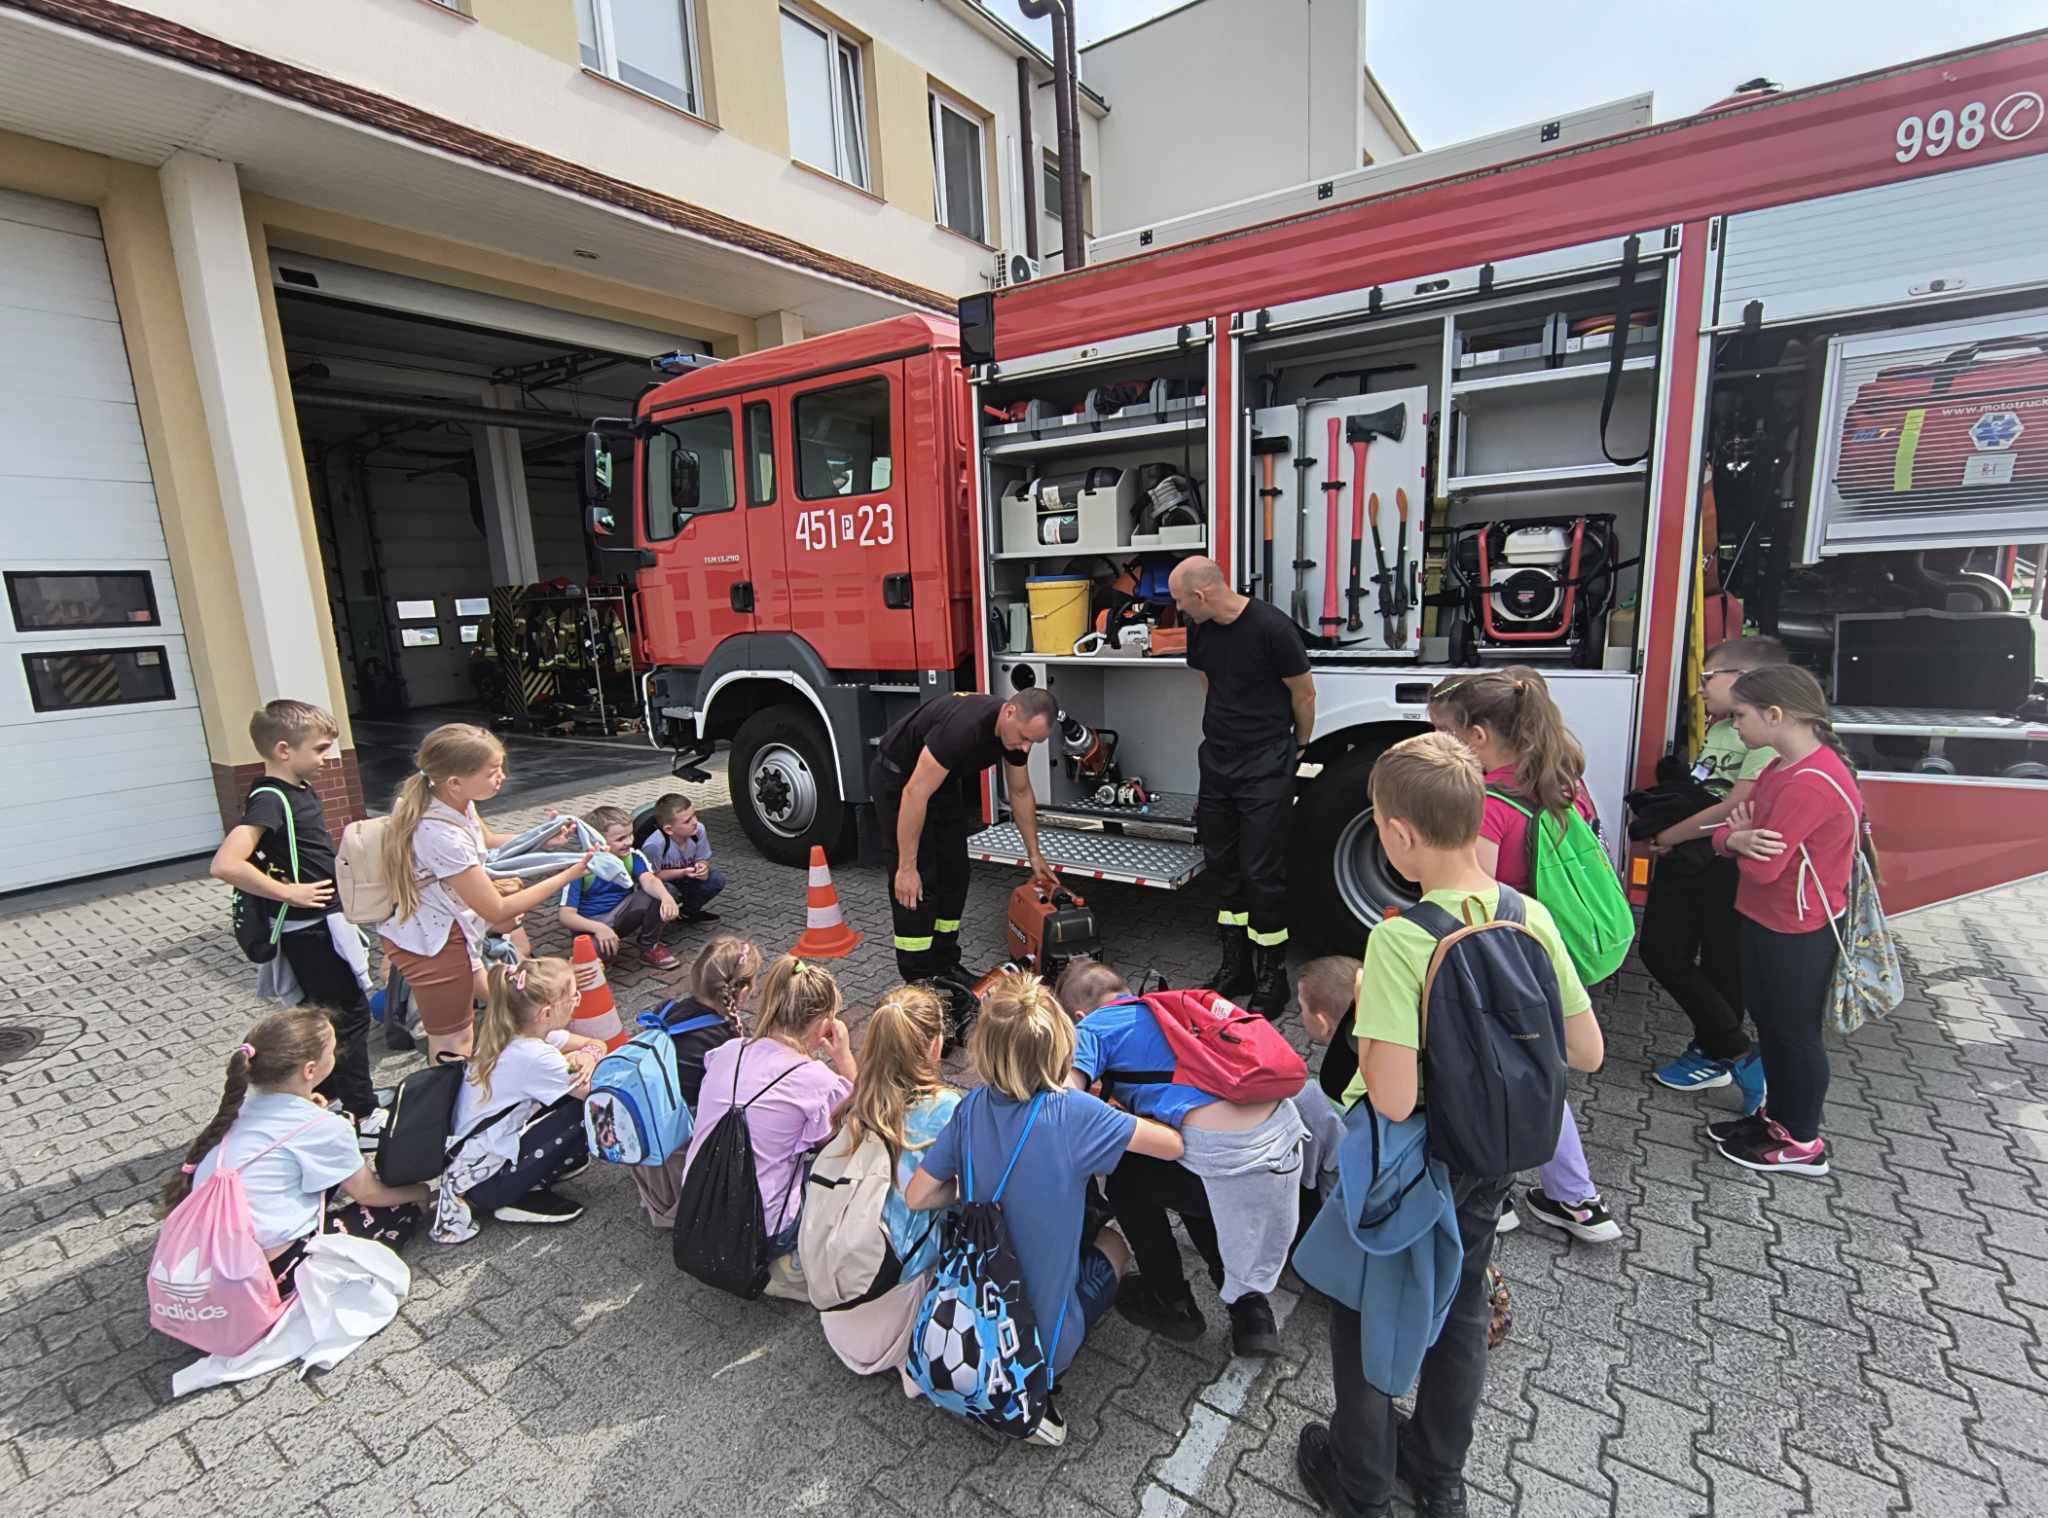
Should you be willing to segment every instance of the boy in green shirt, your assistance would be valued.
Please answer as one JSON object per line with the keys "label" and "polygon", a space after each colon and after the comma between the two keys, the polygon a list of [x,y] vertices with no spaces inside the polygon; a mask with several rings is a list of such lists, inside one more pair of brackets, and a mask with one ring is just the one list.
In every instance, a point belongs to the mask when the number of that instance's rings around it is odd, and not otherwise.
{"label": "boy in green shirt", "polygon": [[1704,655],[1701,679],[1702,700],[1711,721],[1695,760],[1693,779],[1718,798],[1715,804],[1662,830],[1649,844],[1656,860],[1638,943],[1644,966],[1691,1020],[1695,1035],[1681,1054],[1653,1071],[1655,1080],[1671,1089],[1696,1091],[1737,1084],[1746,1114],[1756,1112],[1765,1097],[1761,1059],[1745,1033],[1734,899],[1739,875],[1734,857],[1716,855],[1706,839],[1734,808],[1747,800],[1755,778],[1775,756],[1770,748],[1746,748],[1729,720],[1733,685],[1743,672],[1789,662],[1783,643],[1768,637],[1740,637],[1717,644]]}
{"label": "boy in green shirt", "polygon": [[[1336,1405],[1330,1424],[1305,1425],[1298,1443],[1296,1468],[1323,1508],[1343,1518],[1389,1514],[1396,1475],[1408,1485],[1422,1518],[1449,1518],[1467,1512],[1462,1471],[1484,1382],[1491,1311],[1488,1272],[1500,1206],[1514,1177],[1453,1173],[1450,1178],[1465,1255],[1457,1291],[1442,1330],[1422,1361],[1413,1419],[1398,1428],[1393,1400],[1364,1379],[1359,1313],[1333,1303],[1330,1332]],[[1370,778],[1376,825],[1391,866],[1422,887],[1423,897],[1466,922],[1488,920],[1497,910],[1501,888],[1479,863],[1477,846],[1485,799],[1485,780],[1469,749],[1447,734],[1433,733],[1404,740],[1382,755]],[[1360,976],[1355,1032],[1360,1067],[1345,1092],[1346,1104],[1364,1097],[1389,1121],[1405,1120],[1422,1103],[1420,1044],[1421,997],[1436,941],[1425,929],[1400,917],[1389,917],[1370,934]],[[1582,1072],[1597,1069],[1605,1053],[1600,1029],[1552,918],[1539,902],[1523,896],[1527,927],[1549,952],[1559,991],[1567,1065]]]}

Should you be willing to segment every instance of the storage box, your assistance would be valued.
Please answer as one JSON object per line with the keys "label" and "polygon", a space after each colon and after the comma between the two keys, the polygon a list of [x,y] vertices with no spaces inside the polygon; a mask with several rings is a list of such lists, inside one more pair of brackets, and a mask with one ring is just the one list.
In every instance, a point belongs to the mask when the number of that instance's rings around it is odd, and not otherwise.
{"label": "storage box", "polygon": [[2010,714],[2029,698],[2035,671],[2035,637],[2029,616],[2021,613],[1967,613],[1917,609],[1900,612],[1840,615],[1836,620],[1834,702],[1841,706],[1912,708]]}

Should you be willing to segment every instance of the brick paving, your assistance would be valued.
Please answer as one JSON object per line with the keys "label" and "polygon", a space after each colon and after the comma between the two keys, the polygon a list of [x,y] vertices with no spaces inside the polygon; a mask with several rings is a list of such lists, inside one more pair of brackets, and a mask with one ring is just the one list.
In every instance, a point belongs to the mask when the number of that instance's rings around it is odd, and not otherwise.
{"label": "brick paving", "polygon": [[[788,1303],[737,1304],[679,1276],[621,1176],[598,1167],[577,1184],[592,1210],[562,1231],[490,1227],[470,1246],[412,1248],[413,1292],[396,1322],[337,1370],[301,1381],[285,1374],[172,1402],[168,1378],[188,1353],[146,1328],[141,1291],[157,1185],[217,1101],[222,1058],[261,1005],[227,934],[224,891],[190,871],[156,871],[126,886],[15,900],[0,917],[0,1022],[41,1029],[41,1047],[0,1070],[0,1494],[10,1518],[60,1511],[99,1515],[733,1513],[1306,1514],[1292,1456],[1299,1426],[1330,1406],[1326,1316],[1313,1297],[1279,1296],[1286,1353],[1272,1363],[1230,1362],[1221,1306],[1205,1296],[1211,1332],[1189,1347],[1153,1339],[1112,1316],[1093,1333],[1061,1392],[1071,1434],[1063,1450],[1007,1447],[838,1366],[807,1309]],[[1838,1045],[1828,1119],[1836,1172],[1825,1180],[1753,1177],[1711,1155],[1698,1128],[1706,1103],[1654,1087],[1647,1069],[1681,1042],[1679,1015],[1633,966],[1599,994],[1609,1062],[1573,1089],[1592,1169],[1625,1223],[1620,1245],[1585,1246],[1527,1224],[1497,1251],[1516,1298],[1513,1336],[1495,1355],[1468,1474],[1477,1515],[2048,1514],[2048,977],[2036,945],[2048,884],[2038,882],[1902,921],[1913,994],[1895,1018]],[[1210,952],[1210,900],[1110,887],[1095,892],[1115,958],[1180,976],[1199,973]],[[720,903],[726,925],[782,949],[803,925],[803,876],[750,855],[715,784],[705,814],[735,882]],[[869,937],[840,973],[856,1014],[893,980],[881,874],[854,866],[837,872],[849,919]],[[967,920],[969,947],[993,955],[1009,872],[978,870]],[[650,1005],[658,978],[638,969],[619,977],[622,1005]],[[644,803],[664,787],[640,782],[575,798]]]}

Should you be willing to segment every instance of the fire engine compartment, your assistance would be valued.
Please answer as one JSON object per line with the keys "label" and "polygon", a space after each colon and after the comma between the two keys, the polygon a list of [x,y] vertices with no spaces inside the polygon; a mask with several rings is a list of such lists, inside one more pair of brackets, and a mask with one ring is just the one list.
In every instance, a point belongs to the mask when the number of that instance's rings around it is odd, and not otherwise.
{"label": "fire engine compartment", "polygon": [[2048,622],[2043,621],[2048,508],[2048,437],[2030,449],[2030,430],[2048,435],[2048,304],[2033,294],[1735,330],[1714,341],[1700,531],[1707,555],[1707,641],[1746,622],[1784,641],[1794,660],[1817,675],[1835,703],[1836,723],[1862,772],[2048,784]]}

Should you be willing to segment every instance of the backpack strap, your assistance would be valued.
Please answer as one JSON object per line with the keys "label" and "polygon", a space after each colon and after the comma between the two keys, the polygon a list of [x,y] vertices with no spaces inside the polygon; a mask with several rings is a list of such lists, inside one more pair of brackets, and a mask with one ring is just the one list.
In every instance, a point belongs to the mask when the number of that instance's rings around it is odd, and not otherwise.
{"label": "backpack strap", "polygon": [[[252,789],[250,796],[267,792],[278,797],[284,815],[293,883],[302,883],[294,814],[290,798],[276,786],[260,786]],[[272,925],[269,941],[273,949],[279,945],[290,906],[289,902],[280,902]]]}
{"label": "backpack strap", "polygon": [[[1438,941],[1427,968],[1420,995],[1418,1018],[1418,1054],[1426,1046],[1429,1009],[1435,978],[1450,950],[1464,938],[1498,924],[1505,924],[1535,940],[1534,932],[1527,926],[1523,898],[1509,886],[1500,883],[1494,915],[1486,920],[1453,925],[1453,931],[1438,936]],[[1448,912],[1435,908],[1445,921],[1452,921]],[[1424,902],[1420,906],[1433,908],[1434,904]],[[1412,909],[1406,916],[1415,916]]]}
{"label": "backpack strap", "polygon": [[[738,1106],[735,1110],[744,1112],[764,1096],[784,1079],[803,1066],[796,1065],[788,1068],[765,1085],[756,1094],[745,1103]],[[735,1084],[735,1095],[737,1088],[737,1078]]]}
{"label": "backpack strap", "polygon": [[663,1026],[673,1037],[714,1027],[726,1021],[720,1013],[713,1012],[696,1015],[677,1024],[658,1023],[654,1026]]}
{"label": "backpack strap", "polygon": [[[999,1204],[1008,1180],[1015,1167],[1046,1094],[1041,1091],[1031,1100],[1022,1130],[996,1189],[989,1200],[991,1204]],[[972,1202],[974,1189],[972,1143],[963,1143],[964,1186],[961,1201]],[[987,1088],[978,1088],[976,1095]],[[963,1129],[963,1136],[972,1131]]]}
{"label": "backpack strap", "polygon": [[289,1142],[314,1125],[323,1117],[330,1115],[322,1110],[283,1136],[262,1148],[237,1165],[229,1165],[226,1159],[223,1140],[223,1153],[216,1165],[216,1173],[224,1169],[238,1172],[275,1149]]}

